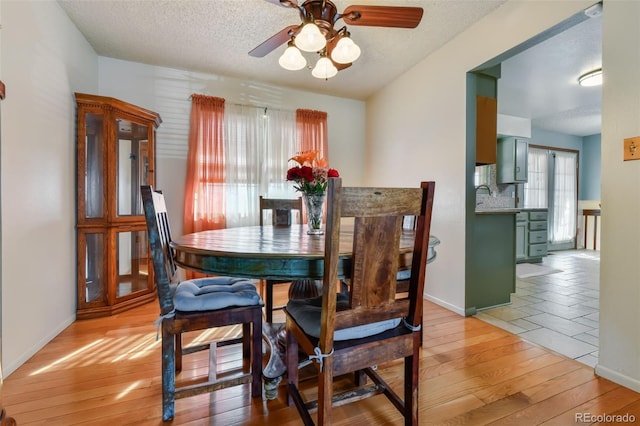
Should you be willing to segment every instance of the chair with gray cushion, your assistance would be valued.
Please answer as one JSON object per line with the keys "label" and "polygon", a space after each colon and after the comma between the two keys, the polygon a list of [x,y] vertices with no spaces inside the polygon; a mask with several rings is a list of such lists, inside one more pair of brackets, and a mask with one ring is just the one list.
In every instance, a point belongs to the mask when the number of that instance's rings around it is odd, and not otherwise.
{"label": "chair with gray cushion", "polygon": [[[252,282],[240,278],[220,277],[200,278],[175,283],[177,270],[170,245],[171,238],[166,208],[163,195],[148,186],[142,186],[141,191],[147,227],[154,274],[160,308],[160,325],[162,332],[162,400],[164,421],[173,419],[175,410],[175,399],[210,392],[236,385],[250,383],[252,397],[262,396],[261,372],[262,358],[262,301]],[[182,355],[209,349],[209,373],[203,382],[191,380],[176,388],[176,373],[182,370]],[[181,333],[242,324],[242,336],[183,348]],[[242,343],[243,366],[236,372],[225,372],[225,376],[218,379],[216,369],[216,347]]]}
{"label": "chair with gray cushion", "polygon": [[[323,284],[322,296],[310,299],[290,300],[286,307],[288,404],[296,406],[305,425],[315,424],[309,410],[317,408],[317,425],[332,425],[332,406],[360,401],[364,398],[382,393],[404,415],[404,425],[418,425],[418,389],[419,357],[424,287],[435,182],[423,182],[419,188],[362,188],[342,187],[340,178],[331,178],[328,185]],[[412,262],[407,293],[397,293],[397,277],[400,257],[408,254],[401,252],[402,219],[406,215],[416,215],[415,239],[411,252]],[[340,227],[342,217],[354,223],[352,256],[349,270],[344,272],[351,278],[347,293],[336,293],[339,260],[344,254],[345,247],[340,247]],[[306,354],[316,367],[318,374],[317,400],[305,400],[299,389],[299,352]],[[398,359],[404,359],[404,399],[375,370],[375,366]],[[333,378],[347,373],[354,373],[354,389],[345,389],[342,382],[341,392],[334,394]],[[388,408],[377,403],[362,406],[372,410],[380,406],[379,418],[386,417]],[[367,386],[367,377],[374,383]]]}

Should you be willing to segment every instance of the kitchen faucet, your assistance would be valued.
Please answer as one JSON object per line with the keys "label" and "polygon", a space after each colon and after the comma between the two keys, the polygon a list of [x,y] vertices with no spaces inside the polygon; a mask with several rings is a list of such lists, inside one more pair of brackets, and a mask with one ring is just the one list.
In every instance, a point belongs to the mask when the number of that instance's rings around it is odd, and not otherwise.
{"label": "kitchen faucet", "polygon": [[492,194],[491,188],[488,185],[484,184],[483,184],[475,187],[475,188],[476,195],[479,189],[485,189],[487,190],[489,195],[493,195]]}

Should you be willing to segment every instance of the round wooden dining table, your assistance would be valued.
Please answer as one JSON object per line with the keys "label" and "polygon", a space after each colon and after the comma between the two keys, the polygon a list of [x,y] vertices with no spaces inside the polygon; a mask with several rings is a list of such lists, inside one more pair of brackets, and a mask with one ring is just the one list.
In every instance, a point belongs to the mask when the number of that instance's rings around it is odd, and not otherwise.
{"label": "round wooden dining table", "polygon": [[[250,278],[291,280],[300,279],[322,279],[324,259],[324,235],[307,235],[305,224],[287,227],[259,226],[238,227],[204,231],[184,235],[174,239],[171,243],[177,264],[184,268],[208,274],[227,275]],[[340,243],[341,261],[339,269],[339,276],[344,277],[349,268],[352,246],[353,226],[342,225]],[[410,266],[414,231],[406,228],[401,235],[401,256],[399,260],[401,269]],[[430,248],[429,259],[434,258],[436,253],[432,250],[440,241],[431,235],[429,244]]]}
{"label": "round wooden dining table", "polygon": [[[306,225],[294,225],[289,227],[263,226],[250,226],[203,231],[184,235],[174,239],[170,244],[174,252],[176,264],[186,269],[212,275],[223,275],[255,279],[294,280],[323,279],[325,235],[308,235]],[[270,358],[263,370],[263,375],[268,378],[280,377],[284,372],[285,368],[276,340],[273,325],[265,323],[263,329],[263,335],[270,347]],[[340,278],[347,278],[351,260],[353,239],[353,227],[345,224],[341,226],[340,243],[340,260],[338,274]],[[410,229],[402,229],[401,248],[399,261],[400,269],[409,269],[411,265],[414,231]],[[437,237],[431,236],[429,243],[428,262],[434,261],[436,255],[434,247],[440,243]]]}

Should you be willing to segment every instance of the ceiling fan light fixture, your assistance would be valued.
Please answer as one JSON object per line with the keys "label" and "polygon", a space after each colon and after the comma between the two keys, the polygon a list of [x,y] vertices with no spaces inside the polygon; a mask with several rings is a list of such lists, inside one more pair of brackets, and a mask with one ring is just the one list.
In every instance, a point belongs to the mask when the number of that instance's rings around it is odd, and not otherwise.
{"label": "ceiling fan light fixture", "polygon": [[301,53],[291,41],[287,48],[283,54],[279,59],[279,63],[282,68],[293,71],[300,70],[306,66],[307,62]]}
{"label": "ceiling fan light fixture", "polygon": [[602,68],[594,70],[582,75],[578,78],[579,84],[584,87],[589,87],[601,85],[603,80]]}
{"label": "ceiling fan light fixture", "polygon": [[328,79],[335,76],[338,71],[329,58],[322,56],[318,61],[312,71],[312,75],[317,78],[322,79]]}
{"label": "ceiling fan light fixture", "polygon": [[346,64],[354,62],[359,57],[361,53],[361,49],[354,43],[347,33],[340,38],[336,45],[331,54],[331,58],[336,62],[342,64]]}
{"label": "ceiling fan light fixture", "polygon": [[325,47],[326,43],[326,38],[325,38],[316,24],[312,22],[307,22],[302,28],[295,38],[295,45],[301,50],[308,52],[316,52]]}

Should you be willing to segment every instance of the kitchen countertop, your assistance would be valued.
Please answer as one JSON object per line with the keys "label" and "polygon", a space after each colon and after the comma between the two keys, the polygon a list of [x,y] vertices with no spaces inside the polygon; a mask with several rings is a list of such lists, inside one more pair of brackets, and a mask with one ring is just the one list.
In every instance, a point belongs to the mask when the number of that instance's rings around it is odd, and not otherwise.
{"label": "kitchen countertop", "polygon": [[[507,214],[516,214],[526,209],[516,208],[488,208],[486,209],[479,209],[475,210],[475,214],[478,215],[486,215]],[[532,209],[528,209],[526,210],[530,210]]]}
{"label": "kitchen countertop", "polygon": [[522,208],[519,210],[528,212],[535,211],[546,211],[549,209],[547,208]]}

